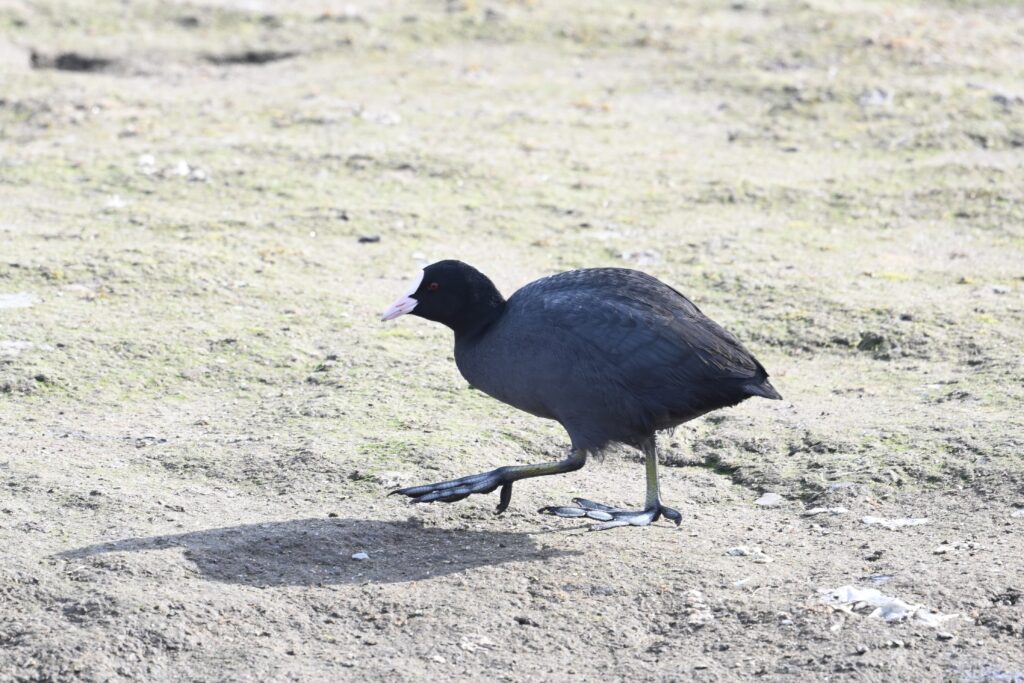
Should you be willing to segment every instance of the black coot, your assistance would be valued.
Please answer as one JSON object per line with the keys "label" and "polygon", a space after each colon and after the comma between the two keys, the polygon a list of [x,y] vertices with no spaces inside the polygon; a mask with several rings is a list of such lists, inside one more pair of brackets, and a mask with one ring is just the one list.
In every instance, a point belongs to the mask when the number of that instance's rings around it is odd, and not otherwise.
{"label": "black coot", "polygon": [[461,261],[445,260],[426,267],[409,290],[383,313],[386,321],[407,313],[445,324],[455,332],[455,361],[466,380],[474,387],[506,403],[537,416],[557,420],[569,434],[573,450],[562,462],[505,467],[455,480],[395,490],[417,502],[451,502],[502,487],[497,513],[508,508],[513,482],[521,479],[573,471],[584,466],[587,455],[617,441],[640,449],[646,456],[647,485],[645,507],[640,511],[623,510],[577,498],[574,506],[545,507],[540,511],[564,517],[587,517],[601,521],[594,529],[650,524],[662,515],[679,525],[680,513],[660,503],[654,433],[755,396],[780,400],[762,365],[732,335],[706,316],[683,295],[651,276],[634,270],[611,268],[582,269],[546,277],[526,285],[506,301],[486,276]]}

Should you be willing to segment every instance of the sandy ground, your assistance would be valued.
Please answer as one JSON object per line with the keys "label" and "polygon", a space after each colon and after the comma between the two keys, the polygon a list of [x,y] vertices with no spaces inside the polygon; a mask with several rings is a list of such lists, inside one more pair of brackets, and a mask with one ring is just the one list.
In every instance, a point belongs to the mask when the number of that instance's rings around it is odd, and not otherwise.
{"label": "sandy ground", "polygon": [[[1024,681],[1024,353],[1024,10],[1014,2],[547,2],[0,2],[0,576],[0,681],[528,680],[707,680]],[[456,256],[489,273],[506,293],[541,275],[587,265],[637,266],[675,285],[741,338],[770,370],[785,402],[753,401],[687,425],[662,439],[664,499],[684,513],[684,524],[596,533],[534,511],[579,496],[635,507],[643,498],[643,469],[627,450],[576,474],[520,483],[508,514],[492,516],[495,495],[418,508],[384,495],[389,488],[561,456],[568,443],[563,431],[470,390],[453,365],[448,331],[417,319],[381,326],[377,316],[423,263]],[[824,604],[822,591],[852,585],[925,607],[888,622],[860,604],[846,611]],[[892,530],[863,518],[927,520]],[[782,496],[773,507],[756,504],[764,492]]]}

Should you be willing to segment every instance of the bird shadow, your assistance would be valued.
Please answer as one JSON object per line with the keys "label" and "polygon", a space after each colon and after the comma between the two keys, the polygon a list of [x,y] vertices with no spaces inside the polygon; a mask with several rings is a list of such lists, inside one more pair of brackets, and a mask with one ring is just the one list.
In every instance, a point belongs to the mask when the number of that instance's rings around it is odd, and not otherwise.
{"label": "bird shadow", "polygon": [[[205,578],[227,583],[266,587],[410,582],[463,572],[477,567],[554,559],[580,553],[538,547],[533,537],[525,533],[448,529],[425,527],[420,520],[394,521],[312,518],[217,528],[178,534],[127,539],[92,545],[59,553],[56,558],[81,559],[108,553],[142,552],[182,547],[185,556]],[[359,561],[351,558],[357,552],[366,552],[370,559]]]}

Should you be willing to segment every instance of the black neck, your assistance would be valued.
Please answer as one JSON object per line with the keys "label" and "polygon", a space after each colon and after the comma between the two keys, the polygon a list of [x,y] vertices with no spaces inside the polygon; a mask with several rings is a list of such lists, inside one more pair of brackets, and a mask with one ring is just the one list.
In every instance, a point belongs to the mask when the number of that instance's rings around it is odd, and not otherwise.
{"label": "black neck", "polygon": [[467,339],[482,333],[496,321],[504,311],[506,301],[497,290],[493,290],[479,300],[475,301],[457,316],[444,323],[454,331],[457,341]]}

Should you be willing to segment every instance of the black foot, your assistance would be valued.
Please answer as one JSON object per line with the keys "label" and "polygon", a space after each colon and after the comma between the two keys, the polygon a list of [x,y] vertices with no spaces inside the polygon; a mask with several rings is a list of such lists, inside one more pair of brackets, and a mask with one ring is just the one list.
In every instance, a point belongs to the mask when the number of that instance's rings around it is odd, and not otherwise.
{"label": "black foot", "polygon": [[443,502],[454,502],[465,498],[473,494],[487,494],[501,486],[500,498],[495,513],[500,514],[506,510],[511,500],[512,482],[507,476],[508,470],[503,467],[491,471],[433,484],[409,487],[392,491],[389,495],[399,494],[408,496],[412,503]]}
{"label": "black foot", "polygon": [[628,525],[637,526],[646,526],[656,521],[662,516],[680,526],[682,518],[681,514],[676,510],[660,504],[640,511],[631,511],[612,507],[581,498],[573,498],[574,506],[548,506],[540,509],[539,512],[566,518],[576,518],[585,517],[603,522],[592,526],[590,530],[595,531],[604,530]]}

